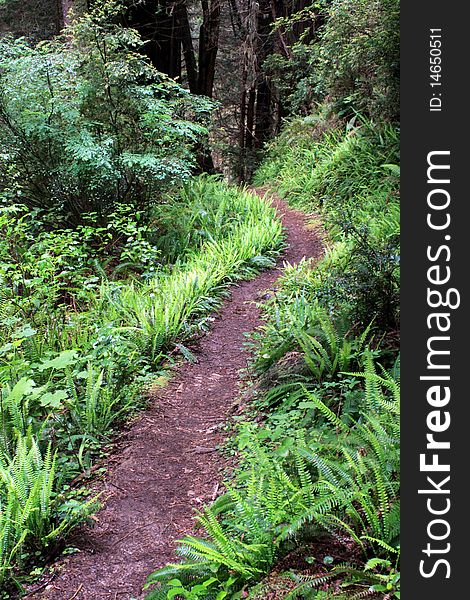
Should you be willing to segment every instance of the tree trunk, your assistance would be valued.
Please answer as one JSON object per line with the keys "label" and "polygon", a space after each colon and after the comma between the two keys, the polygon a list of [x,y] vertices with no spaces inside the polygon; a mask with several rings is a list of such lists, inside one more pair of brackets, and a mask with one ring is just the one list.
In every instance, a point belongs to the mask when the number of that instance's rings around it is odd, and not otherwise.
{"label": "tree trunk", "polygon": [[137,4],[132,4],[125,17],[125,25],[136,29],[146,43],[143,50],[157,70],[174,78],[181,77],[181,53],[182,43],[181,34],[174,2],[167,0],[145,0]]}
{"label": "tree trunk", "polygon": [[197,90],[198,94],[212,97],[213,91],[217,52],[219,39],[221,0],[210,0],[210,5],[208,0],[202,0],[203,22],[200,29],[199,44],[199,64],[198,83]]}
{"label": "tree trunk", "polygon": [[247,68],[246,61],[244,60],[241,85],[240,108],[239,133],[238,146],[238,156],[236,168],[237,178],[240,183],[245,180],[245,172],[244,167],[246,159],[246,116],[247,88],[246,90],[247,82]]}
{"label": "tree trunk", "polygon": [[57,0],[58,14],[58,30],[60,31],[69,24],[69,14],[72,7],[73,9],[73,0]]}
{"label": "tree trunk", "polygon": [[197,93],[198,89],[198,73],[189,20],[186,4],[184,0],[180,0],[176,6],[176,15],[181,34],[182,47],[189,89],[191,93]]}
{"label": "tree trunk", "polygon": [[266,59],[274,50],[273,39],[271,35],[271,27],[273,20],[272,15],[271,0],[259,0],[259,11],[257,17],[257,28],[258,40],[256,52],[258,68],[257,87],[257,97],[255,119],[255,136],[254,145],[255,149],[260,149],[271,136],[273,124],[273,117],[271,109],[271,88],[269,79],[263,72],[263,64]]}
{"label": "tree trunk", "polygon": [[249,150],[253,150],[255,143],[254,127],[255,121],[255,108],[256,92],[255,88],[251,88],[248,92],[248,99],[246,115],[246,120],[245,147]]}
{"label": "tree trunk", "polygon": [[273,127],[273,117],[271,107],[271,88],[268,79],[264,76],[262,76],[262,80],[258,85],[255,119],[256,127],[255,131],[254,148],[257,149],[261,149],[266,141],[270,139]]}

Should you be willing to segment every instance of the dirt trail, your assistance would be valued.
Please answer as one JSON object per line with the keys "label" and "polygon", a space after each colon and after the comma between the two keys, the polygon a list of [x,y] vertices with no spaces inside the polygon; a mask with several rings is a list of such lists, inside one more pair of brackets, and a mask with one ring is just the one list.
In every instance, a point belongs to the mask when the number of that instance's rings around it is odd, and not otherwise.
{"label": "dirt trail", "polygon": [[196,349],[197,363],[182,365],[167,387],[154,396],[148,409],[127,431],[120,449],[113,456],[103,487],[103,497],[107,499],[104,507],[97,515],[96,525],[79,530],[74,543],[82,552],[62,561],[53,580],[40,591],[29,597],[38,600],[124,600],[144,597],[141,590],[145,579],[152,570],[175,559],[174,541],[192,530],[194,509],[216,497],[224,461],[215,449],[223,440],[222,425],[233,409],[238,394],[239,370],[246,366],[248,356],[243,348],[244,332],[251,331],[261,324],[260,312],[255,304],[278,278],[283,260],[294,264],[304,257],[319,257],[322,252],[321,240],[312,230],[305,229],[305,215],[289,209],[282,201],[275,199],[274,203],[288,232],[288,248],[279,261],[279,266],[237,286],[216,317],[210,332],[199,343]]}

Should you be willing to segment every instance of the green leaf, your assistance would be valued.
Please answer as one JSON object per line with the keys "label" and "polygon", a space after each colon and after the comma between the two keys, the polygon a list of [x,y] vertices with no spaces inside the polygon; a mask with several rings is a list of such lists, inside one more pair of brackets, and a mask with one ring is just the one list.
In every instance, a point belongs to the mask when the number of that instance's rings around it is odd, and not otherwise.
{"label": "green leaf", "polygon": [[14,400],[20,401],[24,396],[30,395],[33,391],[36,385],[34,381],[26,378],[21,378],[15,385],[8,396]]}
{"label": "green leaf", "polygon": [[62,352],[56,357],[50,360],[42,361],[42,363],[38,368],[39,371],[43,371],[49,369],[55,369],[59,370],[67,367],[76,362],[79,353],[75,350],[67,350]]}
{"label": "green leaf", "polygon": [[315,408],[316,406],[317,405],[313,402],[310,402],[306,401],[304,402],[300,402],[298,406],[300,407],[298,408]]}
{"label": "green leaf", "polygon": [[183,595],[186,598],[187,594],[184,588],[177,587],[172,589],[167,592],[167,599],[170,600],[175,597],[179,595]]}
{"label": "green leaf", "polygon": [[58,390],[54,392],[47,392],[40,398],[40,402],[41,406],[49,408],[60,409],[62,400],[64,400],[68,398],[67,392],[64,390]]}
{"label": "green leaf", "polygon": [[[14,348],[15,347],[13,343],[7,343],[0,347],[0,356],[8,352]],[[18,344],[19,343],[15,344],[18,345]]]}
{"label": "green leaf", "polygon": [[400,176],[400,166],[395,164],[383,164],[382,167],[387,170],[391,172],[393,175]]}
{"label": "green leaf", "polygon": [[197,598],[200,593],[205,593],[205,591],[207,587],[204,582],[203,584],[198,584],[192,587],[191,590],[191,595],[196,594],[197,596]]}
{"label": "green leaf", "polygon": [[26,338],[34,336],[36,334],[36,330],[32,328],[29,324],[25,324],[25,325],[15,330],[15,332],[11,335],[15,339]]}

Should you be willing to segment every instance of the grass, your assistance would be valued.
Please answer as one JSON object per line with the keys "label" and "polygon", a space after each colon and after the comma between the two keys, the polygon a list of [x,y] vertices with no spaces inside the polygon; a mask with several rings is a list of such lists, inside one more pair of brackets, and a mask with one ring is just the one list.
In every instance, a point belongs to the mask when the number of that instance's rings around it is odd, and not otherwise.
{"label": "grass", "polygon": [[[250,215],[244,224],[237,227],[225,240],[205,242],[200,249],[174,264],[171,269],[160,272],[146,284],[132,283],[122,286],[106,283],[102,285],[96,305],[91,308],[105,322],[130,328],[133,336],[138,336],[142,350],[155,362],[168,344],[190,335],[193,322],[215,308],[228,283],[252,276],[261,268],[273,265],[271,250],[279,243],[282,233],[280,222],[274,219],[272,209],[267,209],[261,221],[257,215]],[[246,198],[252,200],[250,194],[245,194]]]}

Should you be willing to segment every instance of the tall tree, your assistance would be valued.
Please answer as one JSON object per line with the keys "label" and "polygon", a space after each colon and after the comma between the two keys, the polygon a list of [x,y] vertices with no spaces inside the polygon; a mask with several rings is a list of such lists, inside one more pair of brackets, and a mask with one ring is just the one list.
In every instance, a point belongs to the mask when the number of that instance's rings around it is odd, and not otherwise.
{"label": "tall tree", "polygon": [[143,39],[146,43],[143,50],[157,69],[173,78],[181,77],[181,37],[175,11],[175,2],[167,0],[133,0],[124,18],[125,24],[138,30]]}
{"label": "tall tree", "polygon": [[182,49],[188,84],[190,91],[195,94],[198,93],[198,69],[195,51],[193,41],[193,36],[190,24],[186,1],[184,0],[180,0],[176,3],[175,12],[180,28]]}
{"label": "tall tree", "polygon": [[199,53],[198,94],[212,97],[213,93],[217,51],[218,51],[220,23],[221,0],[201,0],[203,16],[203,21],[200,28],[199,43]]}
{"label": "tall tree", "polygon": [[197,57],[193,39],[193,34],[188,11],[187,0],[133,0],[125,18],[126,24],[136,28],[146,42],[144,50],[156,68],[174,78],[182,77],[182,59],[183,57],[189,89],[193,93],[212,97],[219,40],[221,0],[201,0],[200,9],[203,18],[198,32]]}
{"label": "tall tree", "polygon": [[274,49],[274,38],[271,31],[273,20],[273,0],[239,0],[238,6],[239,16],[243,23],[240,30],[243,36],[242,46],[243,50],[240,101],[239,142],[239,152],[238,179],[243,180],[249,179],[251,175],[255,156],[272,134],[273,125],[272,92],[270,79],[264,71],[263,66],[264,61]]}
{"label": "tall tree", "polygon": [[258,149],[262,148],[264,144],[271,136],[273,119],[272,120],[271,99],[272,99],[270,79],[263,69],[263,64],[266,59],[274,50],[273,36],[271,34],[271,28],[273,21],[272,0],[259,0],[258,5],[257,22],[257,38],[256,51],[258,71],[256,82],[256,92],[257,96],[255,120],[256,128],[254,143],[254,147]]}

